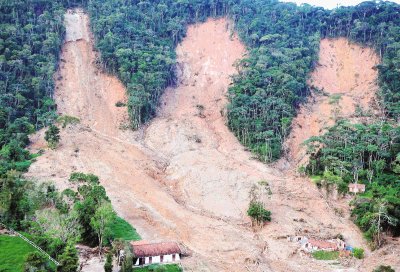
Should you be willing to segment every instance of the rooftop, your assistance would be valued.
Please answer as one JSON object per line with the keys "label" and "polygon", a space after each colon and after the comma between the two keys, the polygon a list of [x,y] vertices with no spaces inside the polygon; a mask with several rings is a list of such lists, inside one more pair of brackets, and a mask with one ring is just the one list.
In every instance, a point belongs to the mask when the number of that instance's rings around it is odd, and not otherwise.
{"label": "rooftop", "polygon": [[133,249],[133,253],[135,257],[144,257],[157,256],[173,254],[181,254],[181,250],[179,246],[176,242],[165,242],[153,243],[146,241],[135,241],[130,243]]}
{"label": "rooftop", "polygon": [[324,249],[337,248],[337,245],[335,243],[321,240],[309,239],[309,243],[313,246],[315,246],[319,248],[320,249]]}

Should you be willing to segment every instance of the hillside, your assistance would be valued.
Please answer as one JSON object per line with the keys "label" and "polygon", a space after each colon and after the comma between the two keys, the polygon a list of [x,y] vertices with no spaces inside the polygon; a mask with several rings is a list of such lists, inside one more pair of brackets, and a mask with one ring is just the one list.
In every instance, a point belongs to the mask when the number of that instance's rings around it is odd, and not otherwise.
{"label": "hillside", "polygon": [[[234,0],[199,1],[195,0],[120,1],[110,0],[22,0],[0,2],[0,225],[20,231],[61,264],[56,270],[40,256],[12,244],[0,243],[0,250],[21,251],[15,265],[50,271],[110,271],[119,254],[126,254],[120,272],[127,272],[140,254],[132,250],[129,240],[146,240],[141,242],[175,241],[182,247],[181,264],[163,268],[190,271],[375,271],[378,266],[387,265],[400,270],[400,125],[400,16],[400,5],[389,2],[365,2],[358,5],[327,10],[319,7],[267,0],[244,1]],[[348,249],[329,252],[315,249],[343,248],[343,240]],[[116,259],[107,253],[110,248],[117,252]],[[179,249],[171,243],[168,254]],[[5,264],[12,267],[12,255]]]}
{"label": "hillside", "polygon": [[369,112],[374,116],[378,116],[380,111],[376,101],[377,99],[376,94],[378,90],[377,81],[377,77],[378,73],[375,67],[379,62],[378,56],[369,48],[363,48],[343,38],[334,40],[326,39],[321,41],[319,57],[318,63],[309,80],[309,85],[315,88],[308,99],[308,103],[303,104],[299,109],[297,117],[293,120],[291,132],[286,143],[286,147],[289,160],[299,166],[307,164],[306,147],[301,145],[312,136],[322,135],[326,129],[333,126],[337,120],[345,118],[357,123],[357,111]]}
{"label": "hillside", "polygon": [[[321,238],[328,238],[340,233],[352,244],[367,248],[360,233],[349,219],[339,217],[321,196],[317,189],[312,187],[307,179],[299,178],[258,162],[245,150],[225,126],[224,110],[229,76],[235,72],[232,64],[246,52],[237,38],[230,39],[229,22],[223,19],[209,21],[189,28],[187,36],[177,49],[179,82],[177,87],[168,89],[162,97],[162,106],[157,116],[149,125],[135,133],[119,129],[124,120],[124,107],[116,107],[115,102],[124,101],[123,89],[116,79],[101,72],[94,66],[96,60],[88,30],[88,17],[80,10],[69,12],[66,16],[67,39],[62,52],[63,63],[56,86],[56,98],[59,113],[80,117],[81,124],[68,127],[61,132],[61,144],[55,151],[48,150],[31,166],[27,176],[44,180],[53,179],[59,188],[66,188],[68,184],[63,183],[72,171],[93,172],[99,176],[117,212],[132,224],[145,239],[163,240],[168,239],[177,240],[193,251],[192,257],[184,259],[184,267],[189,271],[207,270],[240,271],[246,266],[257,271],[276,271],[291,270],[326,271],[334,269],[329,264],[302,258],[294,253],[297,247],[282,237],[309,233]],[[272,197],[266,200],[267,207],[273,211],[273,220],[263,231],[254,233],[245,214],[249,199],[248,193],[252,185],[262,180],[267,181],[272,191]],[[32,138],[31,151],[46,147],[41,133]],[[355,267],[362,266],[364,262],[356,262]],[[366,260],[374,259],[373,255]]]}

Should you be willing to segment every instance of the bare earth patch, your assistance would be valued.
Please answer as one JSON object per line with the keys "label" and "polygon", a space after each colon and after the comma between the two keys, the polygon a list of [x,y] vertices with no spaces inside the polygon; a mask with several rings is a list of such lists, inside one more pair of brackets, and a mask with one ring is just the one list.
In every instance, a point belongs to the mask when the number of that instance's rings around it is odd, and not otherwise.
{"label": "bare earth patch", "polygon": [[[286,235],[305,234],[325,238],[341,233],[353,245],[366,247],[359,231],[348,219],[337,216],[315,187],[308,180],[285,173],[252,159],[225,125],[224,108],[226,104],[226,93],[230,80],[229,76],[235,72],[233,63],[245,53],[244,47],[231,32],[232,26],[226,19],[210,20],[201,24],[190,26],[186,38],[177,48],[179,85],[165,91],[158,116],[147,126],[135,133],[119,129],[127,120],[126,107],[115,107],[115,103],[125,99],[123,86],[115,77],[105,74],[95,67],[96,58],[88,25],[88,16],[80,10],[66,14],[67,40],[63,48],[61,67],[55,95],[59,113],[80,117],[81,124],[68,127],[61,132],[61,145],[55,150],[46,150],[31,167],[28,176],[43,180],[53,180],[60,189],[69,187],[66,181],[72,171],[90,172],[99,176],[118,214],[131,223],[145,240],[175,240],[185,245],[193,252],[192,256],[183,260],[184,271],[335,271],[343,266],[316,261],[297,253],[297,247],[286,239]],[[253,231],[246,213],[251,186],[261,180],[267,181],[273,193],[266,206],[272,211],[272,222],[260,231]],[[32,139],[31,151],[44,150],[43,132],[38,132]],[[364,261],[356,261],[348,271],[357,271]]]}
{"label": "bare earth patch", "polygon": [[331,40],[327,39],[321,40],[319,58],[317,66],[313,72],[309,81],[309,85],[316,88],[319,91],[313,91],[308,102],[301,106],[297,116],[292,123],[292,131],[286,142],[286,149],[291,162],[297,165],[301,165],[307,163],[306,148],[301,145],[303,142],[313,136],[317,136],[323,134],[325,129],[333,125],[338,117],[343,117],[357,122],[356,113],[361,111],[373,115],[378,115],[379,113],[377,104],[375,100],[375,94],[378,88],[376,82],[378,72],[374,68],[379,62],[379,58],[372,49],[360,47],[359,45],[353,44],[344,38]]}

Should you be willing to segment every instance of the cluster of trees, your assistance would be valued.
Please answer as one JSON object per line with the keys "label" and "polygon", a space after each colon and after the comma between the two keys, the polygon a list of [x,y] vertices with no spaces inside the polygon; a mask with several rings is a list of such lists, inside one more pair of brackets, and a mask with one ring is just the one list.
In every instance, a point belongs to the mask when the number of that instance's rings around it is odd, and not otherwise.
{"label": "cluster of trees", "polygon": [[395,124],[382,121],[370,124],[353,124],[341,119],[335,126],[331,128],[323,136],[310,138],[307,143],[311,157],[306,169],[309,174],[321,176],[326,185],[335,185],[339,191],[345,193],[349,183],[361,183],[366,184],[366,192],[357,196],[352,204],[353,208],[352,212],[355,222],[365,233],[366,237],[379,247],[382,242],[382,232],[387,232],[393,235],[400,235],[400,182],[399,178],[400,170],[400,128]]}
{"label": "cluster of trees", "polygon": [[[2,222],[19,230],[27,233],[28,237],[61,263],[60,271],[76,271],[77,264],[77,253],[74,247],[77,242],[81,242],[91,246],[99,245],[100,251],[103,245],[110,245],[112,237],[111,226],[116,221],[116,215],[106,194],[104,187],[100,185],[98,177],[92,174],[76,173],[71,174],[70,180],[77,190],[67,189],[62,192],[58,192],[53,185],[48,183],[38,184],[22,178],[20,173],[13,171],[8,171],[6,178],[0,179],[0,218]],[[39,261],[33,255],[27,259],[32,259],[28,266],[32,266],[34,260]],[[71,262],[75,264],[75,270],[65,268],[71,266]],[[37,262],[42,266],[47,263]]]}
{"label": "cluster of trees", "polygon": [[10,169],[26,170],[30,163],[31,155],[22,149],[29,143],[28,135],[36,129],[49,125],[55,119],[55,105],[52,99],[54,85],[53,76],[57,66],[59,54],[64,33],[63,18],[64,9],[59,2],[50,0],[36,1],[20,0],[16,1],[1,1],[0,6],[0,137],[0,176],[4,175]]}

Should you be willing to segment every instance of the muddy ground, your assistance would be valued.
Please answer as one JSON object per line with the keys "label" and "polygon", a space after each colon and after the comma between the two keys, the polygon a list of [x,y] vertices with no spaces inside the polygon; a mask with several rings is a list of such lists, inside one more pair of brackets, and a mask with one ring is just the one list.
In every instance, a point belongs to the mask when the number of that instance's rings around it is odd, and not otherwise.
{"label": "muddy ground", "polygon": [[[368,252],[365,260],[340,263],[322,262],[296,252],[298,247],[285,239],[289,235],[302,234],[325,238],[341,233],[351,245],[367,248],[359,229],[348,219],[348,211],[342,216],[335,212],[335,203],[324,198],[322,193],[307,179],[297,176],[291,163],[282,161],[274,166],[262,164],[243,148],[225,125],[224,109],[226,105],[226,94],[231,75],[235,73],[234,62],[245,54],[245,48],[232,32],[232,25],[225,19],[212,20],[189,27],[187,36],[177,49],[178,73],[179,83],[177,87],[166,89],[157,118],[136,132],[125,129],[128,121],[126,107],[115,107],[116,102],[126,100],[124,87],[116,78],[99,70],[96,65],[97,55],[94,51],[88,16],[79,10],[66,13],[67,38],[63,48],[61,66],[57,76],[55,97],[59,113],[79,117],[82,123],[62,129],[60,146],[55,150],[46,149],[42,131],[32,137],[31,151],[46,150],[32,166],[27,175],[42,181],[53,180],[60,189],[69,187],[67,180],[72,171],[90,172],[99,176],[118,214],[135,226],[142,237],[148,240],[175,240],[187,246],[192,252],[192,256],[183,260],[184,271],[369,271],[380,261],[385,251]],[[272,221],[261,230],[254,230],[246,213],[249,202],[249,192],[252,186],[262,180],[267,181],[272,194],[265,196],[266,205],[272,212]],[[347,50],[348,43],[342,40],[322,41],[321,52],[321,65],[325,53],[324,44],[332,44],[338,51]],[[387,264],[400,266],[397,259],[400,250],[397,245],[386,251]],[[369,74],[366,82],[374,82],[377,73],[371,71],[371,62],[362,65]],[[321,73],[316,77],[326,90],[330,90],[329,80]],[[376,87],[373,83],[365,92],[371,92],[365,97],[373,97]],[[336,62],[342,59],[339,53],[333,60],[333,66],[342,69]],[[363,49],[355,45],[351,45],[357,52]],[[293,139],[293,133],[304,133],[295,129],[289,139]],[[343,200],[340,206],[348,209]],[[344,69],[354,69],[344,64]],[[356,58],[364,57],[361,52]]]}

